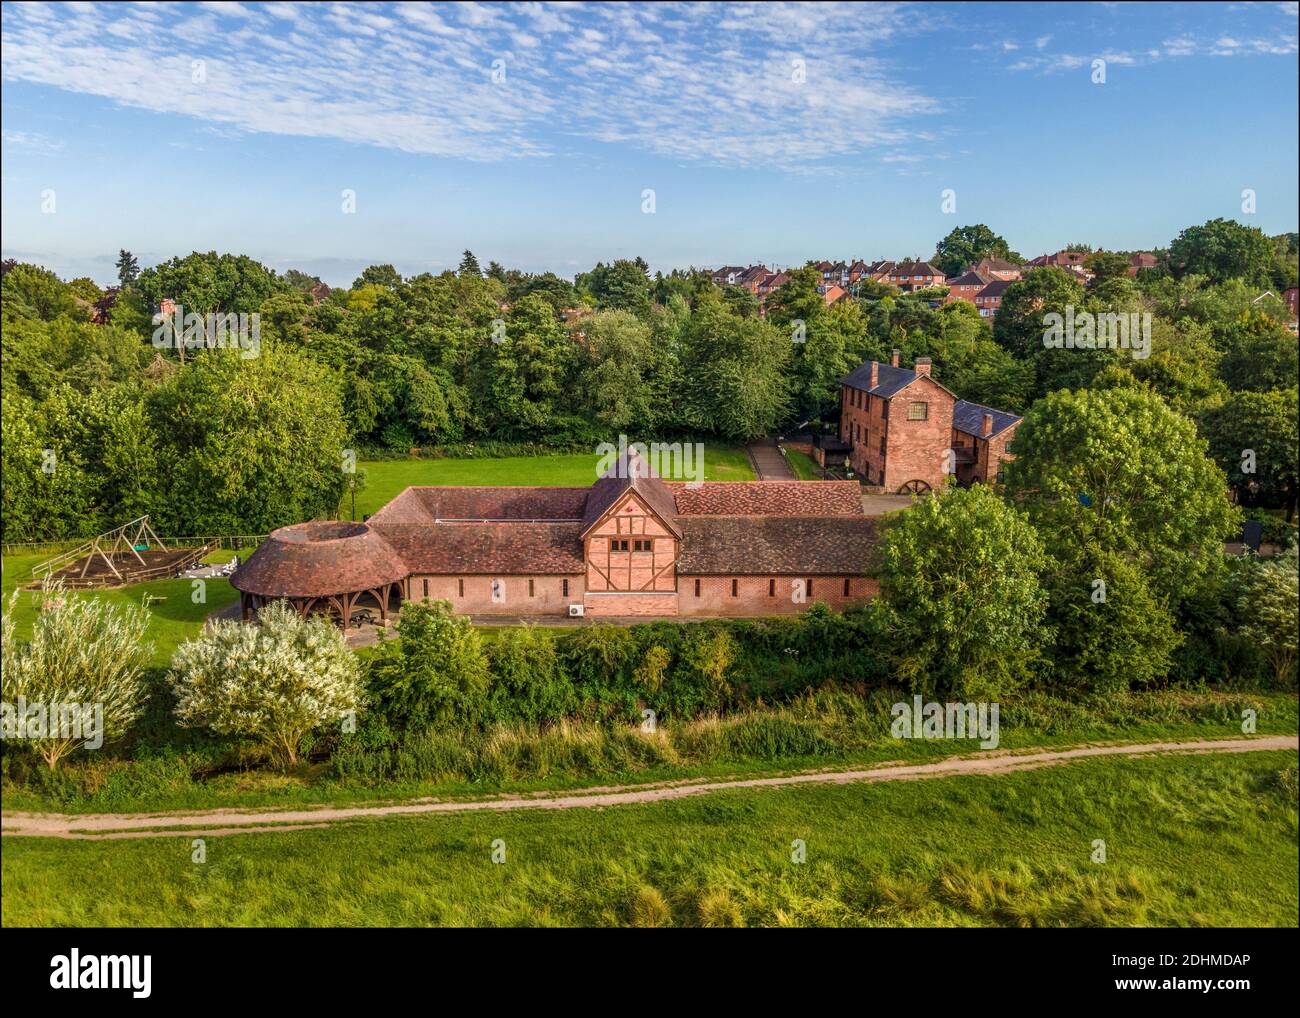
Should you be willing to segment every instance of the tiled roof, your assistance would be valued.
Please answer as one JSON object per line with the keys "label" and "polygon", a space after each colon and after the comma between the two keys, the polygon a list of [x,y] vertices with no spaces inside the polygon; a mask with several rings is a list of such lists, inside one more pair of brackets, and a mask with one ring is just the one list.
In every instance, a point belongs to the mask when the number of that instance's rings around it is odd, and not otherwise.
{"label": "tiled roof", "polygon": [[935,268],[927,262],[902,262],[892,268],[892,274],[921,275],[934,275],[943,276],[942,272]]}
{"label": "tiled roof", "polygon": [[626,491],[634,491],[648,508],[657,515],[664,524],[680,536],[674,521],[676,512],[672,494],[665,483],[652,472],[648,464],[630,450],[621,455],[603,476],[597,480],[589,490],[583,517],[582,533],[586,533]]}
{"label": "tiled roof", "polygon": [[964,400],[958,400],[954,403],[953,416],[953,429],[976,436],[983,436],[983,418],[986,413],[993,416],[992,436],[1021,421],[1021,417]]}
{"label": "tiled roof", "polygon": [[580,522],[498,522],[494,523],[447,523],[387,527],[383,533],[387,541],[402,557],[412,574],[426,573],[439,575],[504,574],[575,575],[584,572]]}
{"label": "tiled roof", "polygon": [[877,536],[877,519],[860,515],[855,517],[757,517],[697,516],[681,518],[683,537],[677,570],[679,575],[862,575],[868,571]]}
{"label": "tiled roof", "polygon": [[888,397],[899,391],[915,380],[917,376],[913,369],[898,368],[886,363],[879,363],[876,388],[871,388],[871,362],[866,362],[846,377],[842,383],[852,388],[868,391],[877,396]]}
{"label": "tiled roof", "polygon": [[1012,280],[1004,280],[998,279],[990,282],[976,294],[976,298],[990,298],[1001,297],[1005,290],[1016,282]]}
{"label": "tiled roof", "polygon": [[238,590],[270,597],[305,597],[324,596],[372,589],[404,578],[409,571],[404,561],[382,536],[365,524],[335,521],[315,521],[281,528],[271,533],[268,538],[231,577],[231,584]]}
{"label": "tiled roof", "polygon": [[953,279],[947,280],[948,286],[954,286],[963,285],[967,286],[976,285],[985,286],[992,280],[978,271],[972,269]]}
{"label": "tiled roof", "polygon": [[706,482],[695,487],[685,482],[664,482],[674,496],[678,517],[711,516],[862,516],[861,486],[855,481],[753,481],[749,482]]}
{"label": "tiled roof", "polygon": [[393,524],[430,524],[439,520],[577,520],[582,519],[590,487],[504,486],[415,486],[408,488],[370,518],[369,522],[377,527]]}

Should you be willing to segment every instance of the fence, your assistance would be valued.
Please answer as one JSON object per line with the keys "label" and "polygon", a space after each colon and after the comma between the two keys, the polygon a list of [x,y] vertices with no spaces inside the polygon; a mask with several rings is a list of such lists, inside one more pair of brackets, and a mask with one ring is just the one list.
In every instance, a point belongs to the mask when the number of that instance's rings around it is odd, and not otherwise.
{"label": "fence", "polygon": [[[267,535],[230,535],[173,537],[161,536],[160,540],[165,546],[178,548],[210,546],[215,550],[236,550],[260,545]],[[7,542],[0,546],[0,551],[5,555],[53,555],[85,545],[90,537],[80,537],[44,542]]]}

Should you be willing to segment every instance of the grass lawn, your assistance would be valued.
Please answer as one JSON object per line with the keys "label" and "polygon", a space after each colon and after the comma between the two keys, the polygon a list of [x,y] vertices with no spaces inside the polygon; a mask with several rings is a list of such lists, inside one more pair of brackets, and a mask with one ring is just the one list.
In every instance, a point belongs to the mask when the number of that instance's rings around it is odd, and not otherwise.
{"label": "grass lawn", "polygon": [[822,480],[822,469],[809,455],[793,449],[785,448],[787,461],[798,479],[803,480]]}
{"label": "grass lawn", "polygon": [[[147,594],[151,598],[148,609],[152,617],[147,637],[153,646],[146,664],[162,667],[169,665],[174,650],[180,643],[197,635],[208,615],[238,600],[238,593],[225,578],[209,578],[204,581],[205,603],[193,603],[193,581],[188,579],[163,579],[114,589],[77,593],[102,598],[114,604],[143,604]],[[44,555],[4,557],[2,591],[6,611],[12,592],[30,581],[32,567],[48,557]],[[16,637],[21,640],[29,639],[36,608],[37,591],[21,590],[18,595],[14,610]],[[221,551],[207,557],[206,561],[227,562],[235,552]],[[251,553],[251,548],[239,551],[241,560]]]}
{"label": "grass lawn", "polygon": [[[193,864],[189,836],[92,841],[11,838],[4,841],[0,919],[5,926],[298,925],[538,925],[777,925],[1292,926],[1297,924],[1297,772],[1294,752],[1262,752],[1238,755],[1090,761],[999,776],[968,776],[910,782],[731,791],[693,799],[591,810],[507,812],[362,820],[316,830],[207,837],[205,864]],[[1096,839],[1105,841],[1106,863],[1091,862]],[[491,861],[496,839],[505,845],[505,862]],[[805,845],[805,862],[791,859],[796,838]]]}
{"label": "grass lawn", "polygon": [[[358,465],[365,472],[366,487],[357,493],[356,518],[376,511],[407,487],[413,485],[505,485],[590,486],[595,480],[599,456],[593,453],[529,457],[450,459],[412,459],[364,461]],[[705,443],[705,480],[754,480],[752,467],[743,447]],[[346,494],[340,506],[340,517],[351,518],[350,499]]]}

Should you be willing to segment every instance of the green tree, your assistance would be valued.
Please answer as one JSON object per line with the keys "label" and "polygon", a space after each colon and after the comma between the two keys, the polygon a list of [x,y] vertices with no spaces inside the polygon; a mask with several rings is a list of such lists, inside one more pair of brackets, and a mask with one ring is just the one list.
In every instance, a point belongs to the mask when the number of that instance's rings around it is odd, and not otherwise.
{"label": "green tree", "polygon": [[1042,543],[1023,513],[1004,503],[992,490],[980,484],[969,489],[951,488],[924,498],[885,522],[878,571],[881,604],[896,674],[917,693],[973,699],[997,699],[1023,684],[1047,637],[1043,624],[1047,600],[1037,580],[1045,565]]}
{"label": "green tree", "polygon": [[120,288],[125,288],[136,282],[139,274],[138,260],[132,253],[125,249],[121,249],[116,264]]}
{"label": "green tree", "polygon": [[683,340],[682,376],[680,401],[684,421],[690,430],[740,441],[771,433],[790,411],[788,368],[791,358],[792,340],[777,327],[764,321],[740,318],[730,313],[718,296],[703,294],[688,324]]}
{"label": "green tree", "polygon": [[1236,607],[1236,622],[1241,636],[1258,649],[1271,666],[1277,686],[1294,688],[1298,646],[1297,628],[1300,617],[1300,576],[1298,572],[1297,545],[1292,544],[1284,553],[1272,559],[1251,561],[1241,579]]}
{"label": "green tree", "polygon": [[461,261],[458,269],[458,275],[479,278],[483,274],[478,261],[472,251],[466,249],[463,253]]}
{"label": "green tree", "polygon": [[1300,445],[1300,411],[1297,388],[1264,392],[1241,392],[1232,394],[1219,405],[1205,411],[1201,418],[1201,429],[1208,441],[1210,453],[1223,471],[1242,503],[1285,510],[1288,522],[1294,518],[1300,485],[1297,450]]}
{"label": "green tree", "polygon": [[1261,230],[1219,217],[1200,226],[1188,227],[1170,244],[1168,263],[1175,277],[1194,275],[1206,276],[1213,282],[1222,282],[1229,279],[1240,278],[1254,285],[1268,286],[1271,279],[1270,271],[1273,263],[1273,245]]}
{"label": "green tree", "polygon": [[1026,511],[1057,562],[1075,561],[1086,552],[1120,552],[1130,557],[1151,578],[1153,594],[1175,607],[1181,596],[1222,559],[1224,541],[1239,531],[1240,515],[1227,501],[1226,477],[1208,456],[1192,422],[1170,410],[1155,393],[1134,386],[1098,391],[1057,391],[1031,406],[1012,443],[1016,458],[1005,466],[1006,495]]}
{"label": "green tree", "polygon": [[359,664],[338,627],[320,615],[304,617],[283,600],[262,608],[254,625],[222,620],[208,627],[202,635],[181,645],[174,655],[169,678],[176,701],[175,713],[181,726],[206,728],[222,735],[234,735],[255,740],[286,768],[296,765],[303,740],[316,727],[340,723],[351,713],[361,709],[365,702]]}
{"label": "green tree", "polygon": [[1088,256],[1084,261],[1085,267],[1092,271],[1096,280],[1100,281],[1109,279],[1126,277],[1130,266],[1128,257],[1118,252],[1097,251]]}
{"label": "green tree", "polygon": [[194,252],[184,257],[177,257],[141,271],[135,285],[149,305],[157,307],[163,299],[174,299],[187,314],[236,313],[251,314],[258,311],[269,296],[289,289],[273,270],[244,255],[219,254]]}
{"label": "green tree", "polygon": [[3,677],[3,700],[8,708],[21,696],[31,705],[45,705],[47,712],[59,712],[64,705],[93,706],[93,714],[80,714],[80,738],[77,733],[78,717],[69,716],[71,731],[62,728],[26,733],[30,744],[53,770],[66,755],[83,745],[96,750],[96,743],[121,739],[142,712],[146,698],[141,676],[148,648],[143,642],[149,621],[148,613],[136,605],[115,605],[101,598],[69,594],[58,586],[47,586],[40,595],[41,605],[32,626],[31,640],[21,643],[15,635],[15,610],[20,593],[15,590],[0,620],[0,673]]}
{"label": "green tree", "polygon": [[467,617],[456,615],[448,601],[406,603],[397,624],[400,641],[383,643],[369,664],[369,683],[388,719],[410,730],[434,725],[477,724],[484,720],[489,682],[489,664],[481,637]]}
{"label": "green tree", "polygon": [[659,419],[662,396],[653,380],[659,353],[653,345],[649,327],[628,311],[603,311],[585,318],[580,322],[584,340],[581,356],[581,385],[585,404],[598,422],[614,433],[634,429],[643,434],[651,432]]}
{"label": "green tree", "polygon": [[1018,262],[1022,260],[1020,255],[1010,249],[1005,239],[995,233],[983,223],[955,228],[937,245],[933,263],[949,277],[957,276],[970,265],[986,257]]}
{"label": "green tree", "polygon": [[1154,594],[1141,568],[1128,555],[1094,546],[1075,549],[1071,557],[1052,561],[1045,583],[1050,599],[1049,618],[1054,638],[1052,669],[1068,685],[1099,693],[1113,693],[1146,686],[1165,677],[1171,666],[1171,655],[1180,642],[1173,615],[1163,600]]}
{"label": "green tree", "polygon": [[161,440],[158,458],[163,467],[163,500],[158,513],[172,533],[217,534],[265,533],[277,527],[313,518],[334,516],[344,487],[342,451],[346,437],[338,380],[332,372],[294,350],[264,343],[258,357],[246,358],[233,351],[209,350],[149,394],[149,410]]}

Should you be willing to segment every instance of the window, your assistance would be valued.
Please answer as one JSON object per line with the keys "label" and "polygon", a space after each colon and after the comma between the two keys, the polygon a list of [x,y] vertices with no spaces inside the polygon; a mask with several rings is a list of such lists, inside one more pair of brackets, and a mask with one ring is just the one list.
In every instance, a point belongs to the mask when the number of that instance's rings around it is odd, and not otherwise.
{"label": "window", "polygon": [[882,435],[879,443],[880,453],[882,456],[886,455],[886,438]]}
{"label": "window", "polygon": [[731,582],[731,596],[734,597],[738,596],[738,580],[734,577]]}
{"label": "window", "polygon": [[889,414],[889,402],[886,400],[882,400],[881,405],[881,415],[883,420],[888,420]]}
{"label": "window", "polygon": [[429,582],[427,578],[423,580],[423,595],[426,600],[429,596]]}
{"label": "window", "polygon": [[694,597],[700,597],[701,593],[701,581],[698,577],[694,581]]}
{"label": "window", "polygon": [[458,582],[458,596],[463,597],[464,595],[464,579],[459,577]]}
{"label": "window", "polygon": [[528,582],[529,598],[535,596],[534,579],[530,577]]}
{"label": "window", "polygon": [[634,550],[640,552],[649,552],[653,550],[653,539],[646,539],[644,540],[638,540],[634,541]]}
{"label": "window", "polygon": [[908,421],[923,421],[928,419],[928,403],[922,402],[910,402],[908,409]]}
{"label": "window", "polygon": [[776,583],[775,578],[769,578],[769,588],[768,597],[775,597],[775,587]]}
{"label": "window", "polygon": [[813,591],[813,582],[811,578],[807,578],[805,582],[806,582],[805,591],[807,597],[811,598]]}
{"label": "window", "polygon": [[850,578],[845,576],[843,583],[843,596],[846,597],[850,596]]}
{"label": "window", "polygon": [[566,577],[562,581],[562,596],[566,598],[569,596],[569,581]]}
{"label": "window", "polygon": [[629,549],[629,543],[627,539],[610,539],[610,552],[627,552]]}

